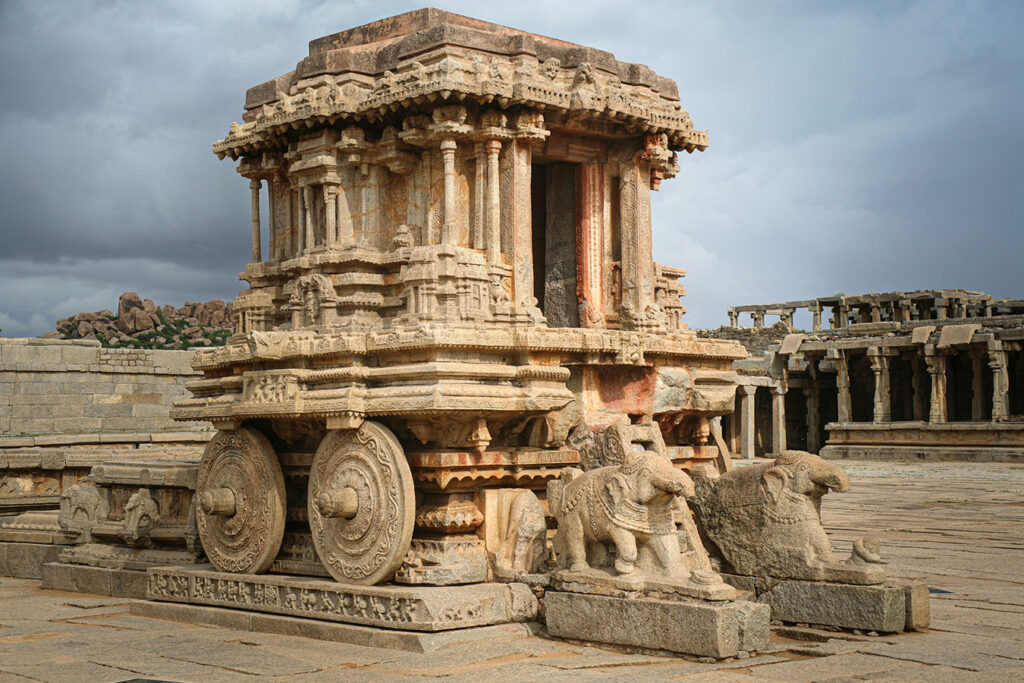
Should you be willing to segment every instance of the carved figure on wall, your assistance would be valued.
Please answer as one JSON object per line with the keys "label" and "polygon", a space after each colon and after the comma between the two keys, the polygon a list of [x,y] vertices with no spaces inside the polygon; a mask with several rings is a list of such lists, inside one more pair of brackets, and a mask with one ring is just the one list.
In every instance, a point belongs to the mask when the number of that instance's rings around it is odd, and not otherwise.
{"label": "carved figure on wall", "polygon": [[108,514],[109,508],[107,502],[97,487],[91,484],[74,484],[62,494],[58,516],[58,522],[62,530],[78,534],[78,543],[88,543],[92,541],[91,529],[95,525],[105,520]]}
{"label": "carved figure on wall", "polygon": [[152,497],[149,488],[141,488],[131,496],[125,506],[125,517],[123,526],[119,535],[127,543],[132,546],[147,546],[151,544],[150,534],[160,517],[158,506]]}
{"label": "carved figure on wall", "polygon": [[524,491],[516,495],[509,508],[507,529],[504,542],[495,559],[498,571],[512,575],[519,573],[534,573],[542,570],[546,560],[546,533],[547,529],[543,507],[535,494],[531,491]]}
{"label": "carved figure on wall", "polygon": [[842,564],[834,558],[830,541],[820,521],[820,499],[830,490],[844,492],[850,488],[850,481],[844,471],[815,455],[803,451],[787,450],[773,462],[732,470],[715,479],[695,476],[694,508],[700,529],[706,537],[709,550],[717,551],[723,561],[723,569],[745,575],[868,584],[881,582],[884,578],[881,568],[852,563]]}
{"label": "carved figure on wall", "polygon": [[654,573],[685,579],[689,573],[682,561],[676,527],[673,518],[673,502],[676,496],[693,494],[694,486],[688,475],[674,467],[670,460],[652,451],[639,453],[627,453],[621,465],[603,467],[586,472],[573,468],[563,469],[563,481],[567,479],[556,514],[559,524],[559,533],[564,535],[565,558],[559,562],[573,571],[586,571],[591,568],[587,552],[600,565],[602,552],[609,545],[614,548],[614,568],[620,574],[629,574],[637,568],[639,546],[646,546],[654,553],[655,564],[643,568]]}
{"label": "carved figure on wall", "polygon": [[295,281],[289,301],[289,307],[292,311],[292,329],[311,326],[330,325],[334,320],[336,296],[333,286],[328,278],[324,275],[316,273],[301,276]]}

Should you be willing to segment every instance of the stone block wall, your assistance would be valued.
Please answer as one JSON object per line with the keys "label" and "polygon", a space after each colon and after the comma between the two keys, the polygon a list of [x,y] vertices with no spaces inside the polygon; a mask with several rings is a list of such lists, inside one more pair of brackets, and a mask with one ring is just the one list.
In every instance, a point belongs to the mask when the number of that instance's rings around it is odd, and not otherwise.
{"label": "stone block wall", "polygon": [[185,381],[202,375],[191,369],[192,351],[101,348],[97,341],[0,337],[0,436],[47,434],[69,434],[180,431],[211,428],[207,423],[184,423],[172,421],[168,415],[173,402],[186,396]]}

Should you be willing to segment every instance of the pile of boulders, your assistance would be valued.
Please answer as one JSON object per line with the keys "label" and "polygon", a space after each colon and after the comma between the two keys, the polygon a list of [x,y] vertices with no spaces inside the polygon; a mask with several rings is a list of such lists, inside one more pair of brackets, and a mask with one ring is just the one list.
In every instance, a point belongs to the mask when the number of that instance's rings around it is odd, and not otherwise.
{"label": "pile of boulders", "polygon": [[222,344],[233,330],[232,304],[216,299],[204,303],[190,302],[179,308],[169,305],[157,307],[151,299],[142,299],[136,292],[126,292],[119,297],[117,314],[107,310],[89,313],[81,313],[59,320],[55,331],[45,334],[46,338],[81,339],[100,340],[106,346],[127,346],[139,348],[187,348],[191,346],[209,346]]}

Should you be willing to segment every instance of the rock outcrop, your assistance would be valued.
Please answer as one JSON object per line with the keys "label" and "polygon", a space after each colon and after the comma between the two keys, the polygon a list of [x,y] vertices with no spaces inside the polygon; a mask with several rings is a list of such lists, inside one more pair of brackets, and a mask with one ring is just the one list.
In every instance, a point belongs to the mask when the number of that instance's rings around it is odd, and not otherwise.
{"label": "rock outcrop", "polygon": [[55,331],[43,335],[48,338],[81,339],[97,339],[107,346],[178,349],[196,346],[221,346],[233,330],[231,303],[216,299],[204,303],[188,302],[178,309],[171,305],[157,306],[151,299],[143,299],[135,292],[125,292],[119,299],[116,315],[109,310],[78,314],[58,320]]}

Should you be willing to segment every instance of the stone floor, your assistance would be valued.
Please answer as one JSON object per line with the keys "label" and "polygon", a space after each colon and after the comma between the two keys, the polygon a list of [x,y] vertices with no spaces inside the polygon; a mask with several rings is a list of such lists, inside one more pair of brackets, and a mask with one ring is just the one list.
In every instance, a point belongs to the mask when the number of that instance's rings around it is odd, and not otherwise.
{"label": "stone floor", "polygon": [[968,680],[1003,681],[1024,679],[1024,467],[1006,464],[896,463],[844,462],[854,484],[850,492],[825,498],[824,519],[839,551],[846,555],[853,539],[870,532],[882,536],[891,574],[925,579],[934,589],[930,632],[892,636],[827,634],[793,627],[774,634],[772,651],[746,660],[706,663],[646,654],[632,654],[536,637],[523,628],[508,627],[501,636],[472,640],[424,654],[370,648],[291,637],[190,626],[130,615],[125,600],[41,590],[38,582],[0,578],[0,681],[118,681],[151,679],[194,682],[245,681],[258,678],[290,681],[411,679],[437,677],[453,680],[657,680],[744,681]]}

